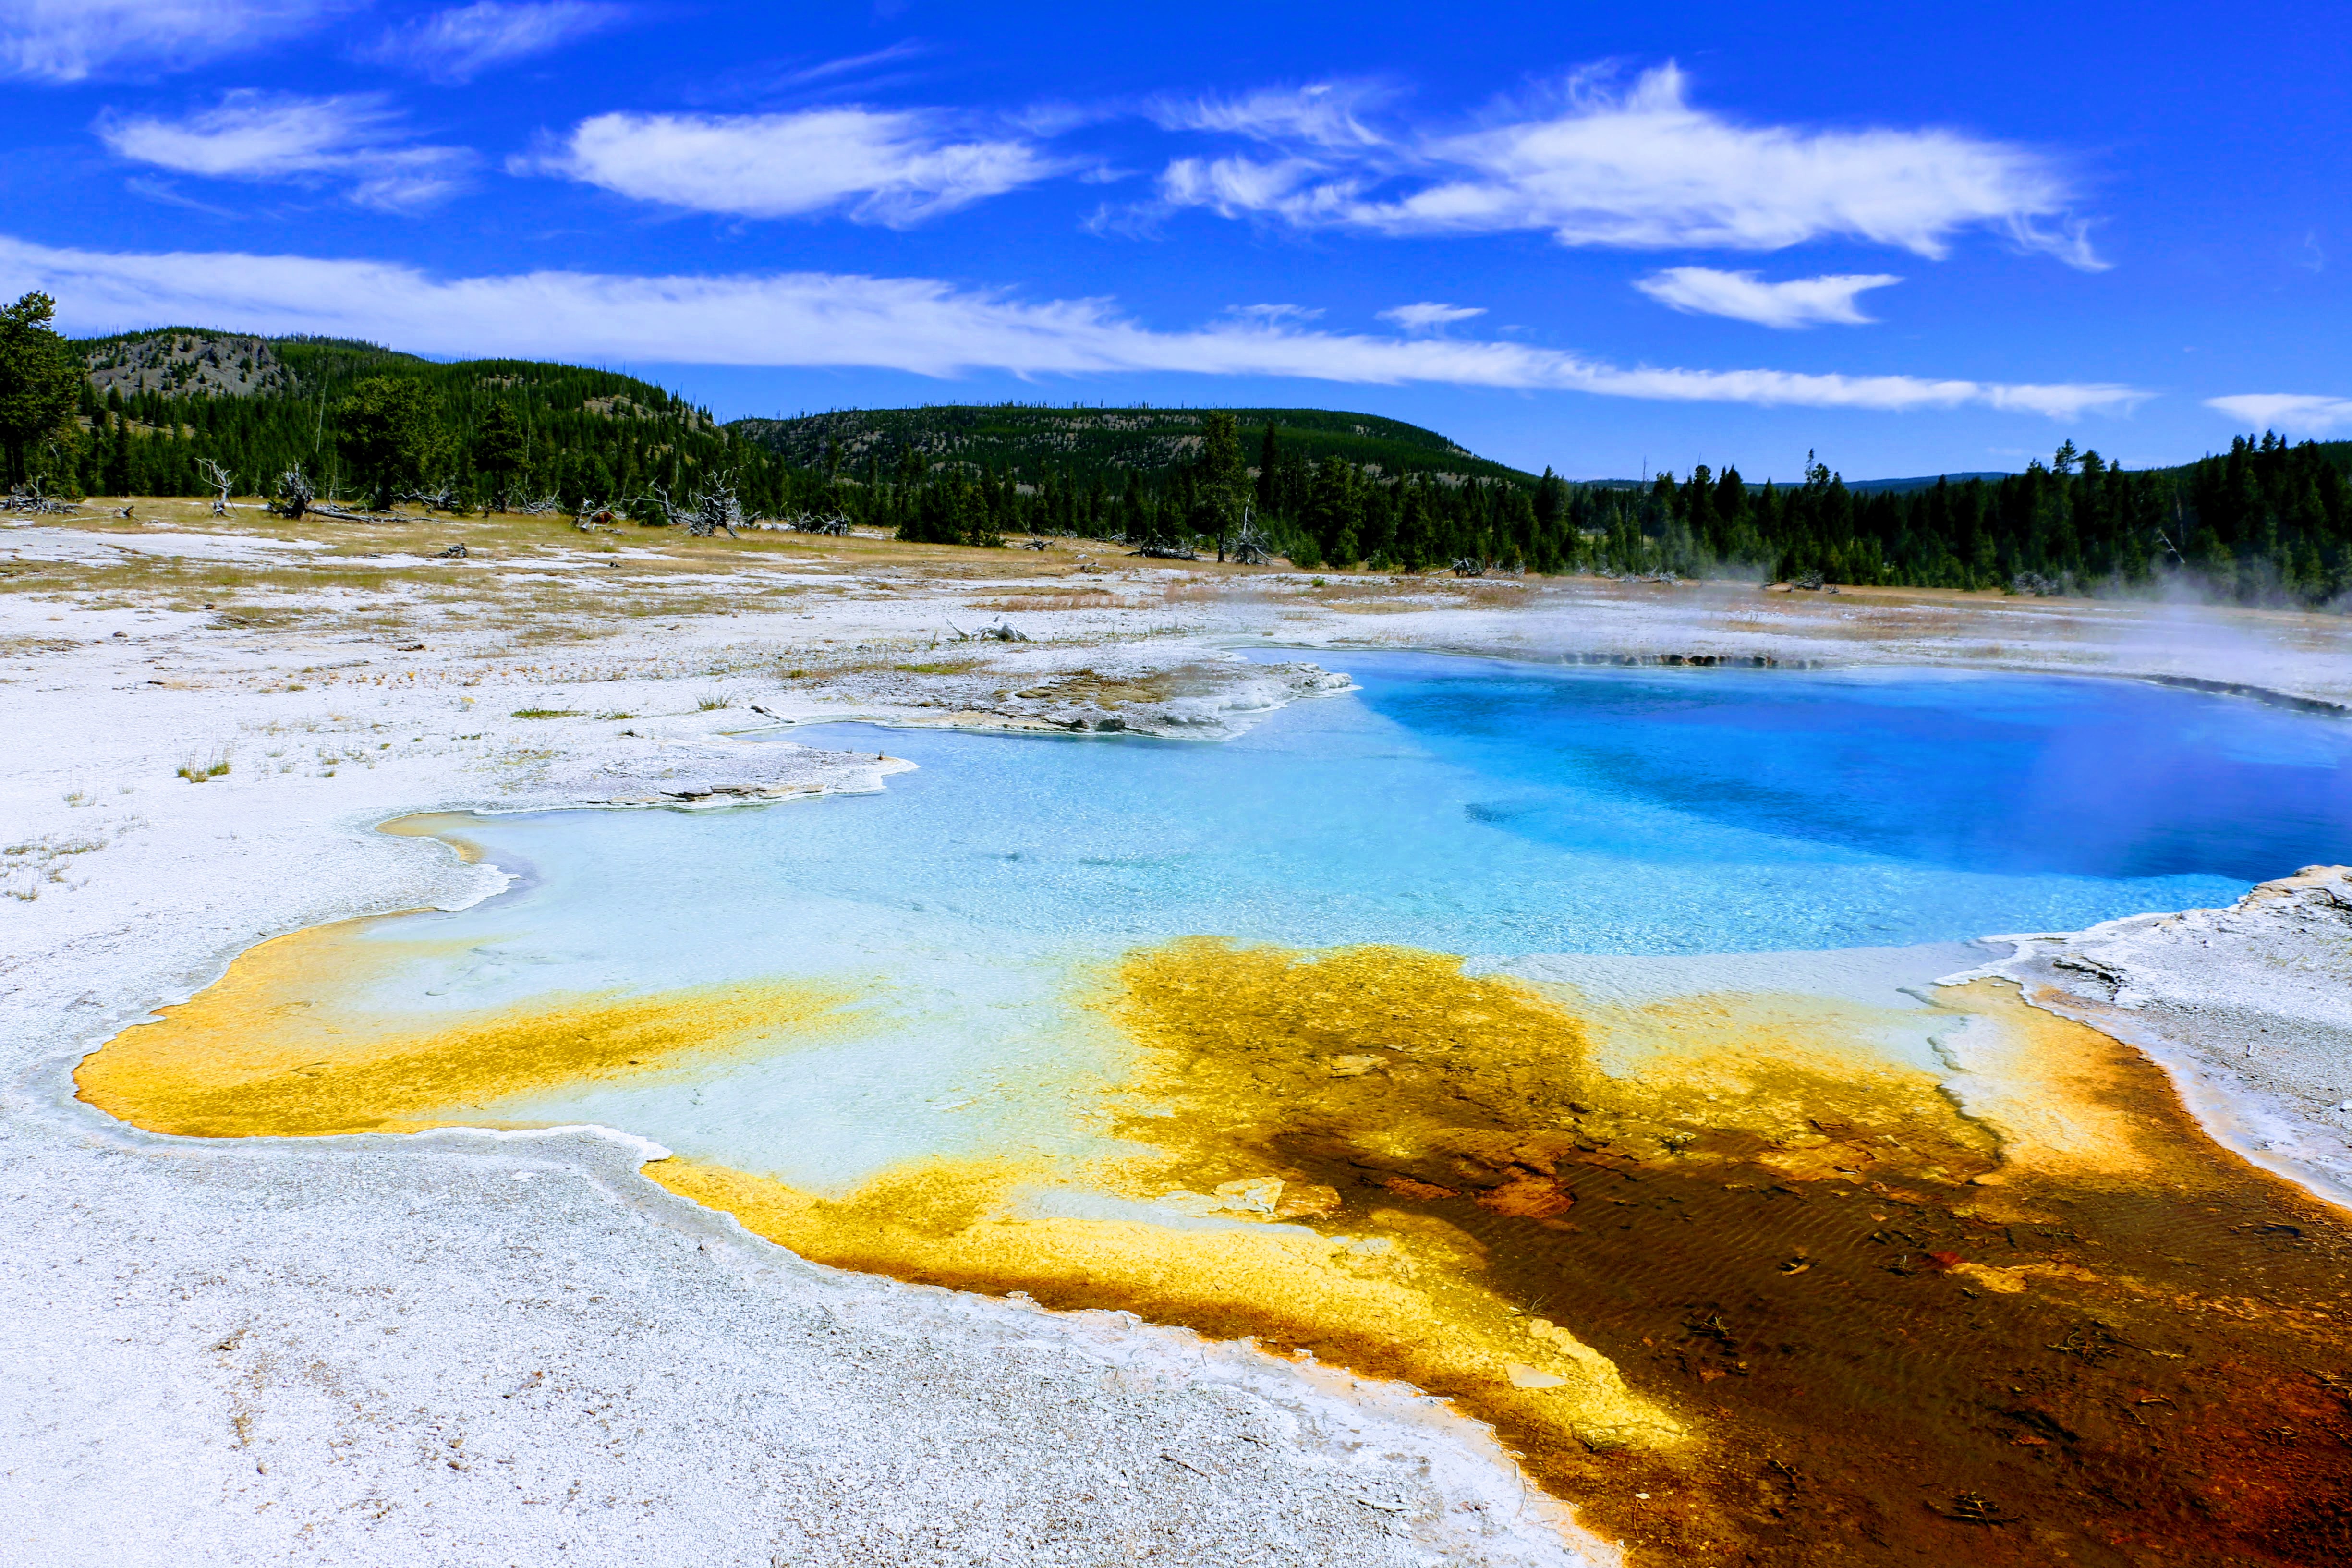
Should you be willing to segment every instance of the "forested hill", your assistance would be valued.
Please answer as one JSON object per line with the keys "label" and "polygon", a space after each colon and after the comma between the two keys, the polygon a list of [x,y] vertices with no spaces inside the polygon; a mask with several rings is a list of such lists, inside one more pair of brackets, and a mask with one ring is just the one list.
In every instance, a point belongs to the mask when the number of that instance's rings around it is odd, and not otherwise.
{"label": "forested hill", "polygon": [[[2008,470],[1958,472],[1907,478],[1843,481],[1847,489],[1855,494],[1906,493],[1931,489],[1939,483],[1957,486],[1976,479],[1993,485],[2018,476]],[[2311,456],[2352,474],[2352,440],[2329,442],[2307,442]],[[2198,466],[2198,461],[2151,471],[2180,478],[2191,475]],[[1612,483],[1627,483],[1631,481],[1606,481]]]}
{"label": "forested hill", "polygon": [[[739,418],[728,427],[797,464],[857,475],[898,468],[910,452],[930,464],[951,464],[1035,481],[1052,475],[1063,483],[1123,489],[1127,473],[1160,474],[1197,461],[1208,408],[1053,406],[1005,404],[843,411],[782,419]],[[1231,415],[1246,437],[1261,441],[1269,424],[1280,447],[1309,463],[1335,457],[1372,475],[1397,479],[1422,474],[1457,483],[1482,479],[1531,487],[1535,476],[1474,455],[1435,432],[1377,416],[1342,411],[1290,408],[1218,410]]]}
{"label": "forested hill", "polygon": [[351,477],[339,449],[338,406],[363,381],[388,375],[421,387],[431,415],[422,479],[471,479],[481,426],[493,404],[503,406],[521,427],[524,447],[518,473],[541,494],[564,490],[613,498],[679,475],[681,466],[721,462],[730,443],[709,415],[652,384],[616,373],[541,362],[494,360],[437,363],[365,342],[302,337],[268,338],[180,327],[75,342],[88,372],[81,392],[73,478],[84,494],[197,494],[205,491],[199,459],[218,461],[236,477],[240,492],[259,493],[297,463],[329,494],[342,492]]}
{"label": "forested hill", "polygon": [[1248,517],[1263,544],[1295,564],[1764,577],[1797,582],[2073,593],[2140,589],[2172,576],[2241,602],[2352,605],[2352,445],[2242,437],[2228,450],[2178,468],[2127,471],[2069,443],[2020,474],[1849,484],[1818,462],[1795,485],[1749,484],[1735,470],[1578,485],[1480,459],[1431,431],[1370,416],[1336,411],[940,407],[716,424],[707,412],[652,384],[602,370],[504,359],[438,363],[366,343],[172,329],[75,343],[85,372],[67,394],[79,411],[16,453],[47,486],[78,494],[203,494],[207,462],[226,468],[239,493],[268,492],[298,463],[326,497],[383,502],[411,494],[467,507],[537,497],[575,509],[593,500],[651,524],[698,495],[730,495],[747,518],[845,521],[931,543],[992,544],[1019,532],[1069,534],[1162,549],[1211,548]]}
{"label": "forested hill", "polygon": [[1663,475],[1644,496],[1630,497],[1609,526],[1603,558],[1638,569],[1703,574],[1744,563],[1792,582],[2006,589],[2040,594],[2129,590],[2177,576],[2195,591],[2251,602],[2352,605],[2352,443],[2290,443],[2274,433],[2232,439],[2229,451],[2173,468],[2129,471],[2064,441],[2049,461],[1996,479],[1941,478],[1920,489],[1864,490],[1815,463],[1801,485],[1748,487],[1734,470],[1714,476],[1703,466],[1681,481]]}
{"label": "forested hill", "polygon": [[[2352,475],[2352,440],[2325,442],[2306,441],[2295,448],[2312,460],[2330,465],[2341,472]],[[2186,476],[2193,473],[2201,463],[2214,460],[2209,458],[2194,462],[2158,471],[2177,476]]]}

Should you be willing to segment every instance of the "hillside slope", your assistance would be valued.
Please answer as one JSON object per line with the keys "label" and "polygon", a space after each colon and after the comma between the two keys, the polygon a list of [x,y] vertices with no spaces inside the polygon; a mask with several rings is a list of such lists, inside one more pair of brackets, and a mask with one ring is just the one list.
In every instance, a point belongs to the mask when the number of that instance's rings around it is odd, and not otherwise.
{"label": "hillside slope", "polygon": [[[841,411],[787,419],[739,419],[728,427],[800,466],[834,466],[846,474],[897,467],[910,451],[931,464],[951,464],[1031,479],[1051,474],[1081,486],[1101,481],[1117,489],[1129,472],[1150,474],[1183,467],[1197,454],[1207,408],[1048,406],[1008,404]],[[1312,461],[1335,456],[1381,476],[1428,475],[1460,481],[1481,479],[1531,485],[1535,476],[1476,456],[1433,431],[1372,415],[1334,410],[1242,408],[1230,409],[1242,431],[1245,454],[1255,460],[1265,426],[1272,423],[1282,448]]]}
{"label": "hillside slope", "polygon": [[296,463],[331,489],[340,476],[332,408],[360,380],[389,373],[423,383],[432,396],[451,475],[465,482],[481,421],[493,403],[504,403],[530,432],[526,470],[541,490],[609,497],[640,493],[648,483],[678,484],[682,467],[727,463],[731,440],[707,414],[654,384],[616,373],[551,363],[508,360],[435,362],[361,342],[299,337],[268,338],[181,327],[76,342],[88,369],[80,415],[84,436],[75,462],[79,488],[91,494],[203,493],[197,459],[215,459],[232,471],[243,491],[258,491]]}

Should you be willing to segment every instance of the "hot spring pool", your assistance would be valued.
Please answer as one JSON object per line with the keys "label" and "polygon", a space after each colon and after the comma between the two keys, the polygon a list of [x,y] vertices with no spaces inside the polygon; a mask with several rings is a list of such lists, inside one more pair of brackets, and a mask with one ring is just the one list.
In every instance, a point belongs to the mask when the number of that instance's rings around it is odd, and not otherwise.
{"label": "hot spring pool", "polygon": [[[1531,1473],[1621,1539],[1680,1551],[1651,1497],[1692,1497],[1712,1532],[1782,1562],[1942,1560],[1968,1531],[2034,1518],[2033,1542],[2081,1562],[2252,1561],[2242,1543],[2340,1532],[2341,1450],[2263,1436],[2326,1415],[2310,1368],[2345,1364],[2352,1226],[2211,1142],[2146,1059],[1993,984],[1933,984],[1990,955],[1967,939],[2229,901],[2255,880],[2352,857],[2352,728],[2330,718],[2148,685],[2003,675],[1554,668],[1396,654],[1329,656],[1360,689],[1290,707],[1225,744],[805,726],[778,739],[913,760],[881,793],[741,810],[588,812],[437,820],[519,881],[474,909],[347,922],[257,947],[210,990],[93,1054],[77,1075],[84,1097],[144,1127],[206,1136],[602,1122],[667,1146],[647,1175],[817,1262],[1070,1307],[1111,1307],[1408,1381],[1493,1424]],[[2210,1486],[2203,1456],[2259,1453],[2262,1485]]]}
{"label": "hot spring pool", "polygon": [[1553,952],[1672,955],[1915,946],[2009,931],[2067,930],[2129,913],[2227,903],[2255,879],[2352,854],[2352,725],[2251,702],[2134,683],[2001,675],[1557,668],[1402,653],[1332,658],[1361,689],[1290,707],[1231,742],[1039,738],[839,724],[796,727],[779,738],[825,749],[885,752],[919,763],[874,796],[838,796],[761,810],[580,812],[468,819],[461,830],[491,861],[522,875],[515,891],[470,910],[373,921],[360,939],[415,953],[344,1000],[369,1012],[481,1010],[549,993],[653,992],[759,976],[839,982],[865,996],[849,1032],[688,1081],[583,1087],[502,1106],[515,1120],[610,1121],[694,1154],[834,1188],[919,1152],[1085,1143],[1058,1091],[1119,1070],[1119,1047],[1068,994],[1090,970],[1133,948],[1198,934],[1303,948],[1382,942],[1471,956],[1475,967]]}

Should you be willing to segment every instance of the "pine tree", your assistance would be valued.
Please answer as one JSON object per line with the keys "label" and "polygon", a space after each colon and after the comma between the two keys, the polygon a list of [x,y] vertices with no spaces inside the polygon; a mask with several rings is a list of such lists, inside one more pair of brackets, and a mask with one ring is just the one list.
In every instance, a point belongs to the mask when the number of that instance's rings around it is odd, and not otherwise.
{"label": "pine tree", "polygon": [[104,468],[103,488],[109,493],[127,496],[132,493],[132,469],[131,436],[128,421],[120,412],[120,402],[110,395],[117,409],[113,421],[111,440]]}
{"label": "pine tree", "polygon": [[513,481],[527,464],[530,442],[525,427],[505,401],[491,402],[474,438],[472,455],[474,466],[491,479],[491,510],[503,512],[507,508]]}
{"label": "pine tree", "polygon": [[1255,491],[1256,505],[1261,514],[1272,514],[1279,511],[1280,468],[1283,456],[1279,444],[1275,422],[1269,417],[1265,426],[1261,440]]}
{"label": "pine tree", "polygon": [[1314,537],[1320,558],[1336,566],[1349,566],[1360,558],[1360,533],[1361,505],[1354,467],[1334,455],[1318,460],[1307,505],[1307,525]]}
{"label": "pine tree", "polygon": [[421,384],[409,378],[387,375],[369,378],[359,383],[336,408],[337,447],[354,480],[368,492],[374,510],[388,509],[399,489],[420,483],[443,458],[446,446],[431,396]]}
{"label": "pine tree", "polygon": [[7,481],[17,484],[32,477],[33,458],[42,445],[54,440],[71,442],[74,415],[83,377],[78,357],[50,324],[55,315],[55,300],[45,293],[31,290],[0,311],[0,454],[5,454]]}
{"label": "pine tree", "polygon": [[1215,537],[1218,561],[1224,561],[1228,536],[1239,524],[1246,478],[1235,421],[1231,413],[1213,410],[1204,417],[1201,450],[1192,478],[1194,493],[1186,521],[1194,532]]}

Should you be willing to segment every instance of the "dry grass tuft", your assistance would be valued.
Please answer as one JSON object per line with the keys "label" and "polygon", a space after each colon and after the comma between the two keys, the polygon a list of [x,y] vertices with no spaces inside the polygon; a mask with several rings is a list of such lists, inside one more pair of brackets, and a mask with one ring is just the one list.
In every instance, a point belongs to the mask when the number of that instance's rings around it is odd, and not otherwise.
{"label": "dry grass tuft", "polygon": [[72,858],[105,848],[108,839],[93,837],[60,838],[53,835],[47,835],[0,848],[0,893],[23,902],[36,901],[46,887],[67,885],[65,873]]}
{"label": "dry grass tuft", "polygon": [[175,776],[194,784],[199,784],[227,775],[232,770],[232,751],[222,747],[205,757],[192,752],[175,770]]}
{"label": "dry grass tuft", "polygon": [[972,607],[977,610],[993,613],[1025,613],[1116,608],[1118,603],[1116,595],[1105,590],[1087,589],[1084,590],[1047,590],[1034,594],[975,602]]}

